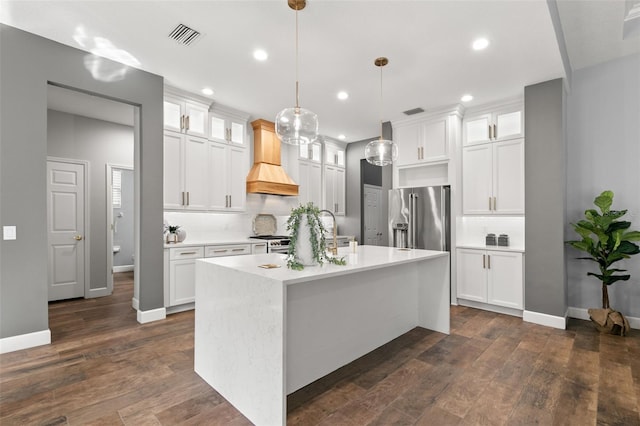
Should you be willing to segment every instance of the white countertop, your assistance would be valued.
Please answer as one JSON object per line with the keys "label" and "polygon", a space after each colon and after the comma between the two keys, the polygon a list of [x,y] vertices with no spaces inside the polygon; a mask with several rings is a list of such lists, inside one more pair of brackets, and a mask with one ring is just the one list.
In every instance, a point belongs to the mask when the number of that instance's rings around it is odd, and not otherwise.
{"label": "white countertop", "polygon": [[[326,263],[320,266],[307,266],[301,271],[288,269],[286,265],[286,255],[274,253],[254,255],[200,259],[197,261],[215,264],[246,273],[279,281],[286,285],[343,275],[367,270],[371,270],[426,260],[433,258],[448,256],[448,252],[424,250],[408,250],[386,247],[365,245],[357,247],[357,253],[352,253],[349,247],[339,248],[337,257],[344,257],[347,262],[347,265],[337,265]],[[270,263],[280,265],[280,268],[266,269],[258,266]]]}
{"label": "white countertop", "polygon": [[516,252],[521,253],[525,253],[524,247],[514,246],[506,246],[480,245],[466,244],[464,245],[457,245],[456,248],[471,249],[490,250],[495,251]]}
{"label": "white countertop", "polygon": [[[259,244],[267,241],[255,238],[232,236],[223,236],[216,238],[201,238],[188,236],[185,241],[177,243],[165,243],[163,248],[180,248],[197,246],[218,245],[224,245],[245,244],[249,243],[254,244]],[[338,235],[337,238],[347,238],[350,240],[354,238],[353,236]],[[332,239],[332,236],[327,236],[326,238],[329,243]]]}

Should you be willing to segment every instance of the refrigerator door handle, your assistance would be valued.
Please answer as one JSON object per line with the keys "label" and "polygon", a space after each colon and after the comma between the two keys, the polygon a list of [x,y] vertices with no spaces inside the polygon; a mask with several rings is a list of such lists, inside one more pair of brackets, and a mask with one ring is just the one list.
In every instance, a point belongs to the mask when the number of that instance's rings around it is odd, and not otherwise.
{"label": "refrigerator door handle", "polygon": [[411,229],[409,231],[410,235],[409,248],[415,249],[417,245],[416,240],[417,242],[417,237],[416,233],[417,227],[418,204],[417,200],[418,196],[416,193],[411,193],[410,196],[411,202],[410,221],[410,225]]}

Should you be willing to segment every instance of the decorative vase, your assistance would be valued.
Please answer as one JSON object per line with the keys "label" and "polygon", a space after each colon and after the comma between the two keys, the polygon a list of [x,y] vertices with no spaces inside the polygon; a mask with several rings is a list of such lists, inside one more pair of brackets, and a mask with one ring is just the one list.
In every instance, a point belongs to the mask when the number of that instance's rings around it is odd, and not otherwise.
{"label": "decorative vase", "polygon": [[[311,232],[309,228],[308,216],[305,214],[300,219],[295,250],[295,256],[302,265],[307,266],[313,266],[319,264],[313,255],[313,249],[311,239]],[[319,235],[319,231],[317,231],[315,235]]]}
{"label": "decorative vase", "polygon": [[183,242],[186,238],[187,234],[185,229],[184,231],[184,228],[179,228],[176,232],[177,238],[177,242]]}

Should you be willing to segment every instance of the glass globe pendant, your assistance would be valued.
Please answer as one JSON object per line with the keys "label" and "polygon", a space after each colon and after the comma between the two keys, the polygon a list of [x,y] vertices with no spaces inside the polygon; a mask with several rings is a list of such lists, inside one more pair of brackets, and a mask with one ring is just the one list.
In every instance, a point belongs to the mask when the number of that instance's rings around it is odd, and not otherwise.
{"label": "glass globe pendant", "polygon": [[306,0],[288,0],[288,4],[296,13],[295,47],[296,51],[296,106],[292,108],[285,108],[277,114],[275,125],[277,134],[280,140],[284,143],[292,145],[302,145],[314,142],[318,136],[318,118],[316,114],[299,106],[298,58],[298,10],[302,10],[306,5]]}
{"label": "glass globe pendant", "polygon": [[383,124],[382,119],[382,67],[388,64],[388,60],[385,56],[375,59],[374,64],[381,69],[380,86],[380,112],[381,134],[380,138],[372,141],[367,144],[365,148],[365,157],[368,163],[378,166],[384,166],[392,164],[397,160],[398,154],[398,146],[391,140],[383,139],[382,133],[382,128]]}

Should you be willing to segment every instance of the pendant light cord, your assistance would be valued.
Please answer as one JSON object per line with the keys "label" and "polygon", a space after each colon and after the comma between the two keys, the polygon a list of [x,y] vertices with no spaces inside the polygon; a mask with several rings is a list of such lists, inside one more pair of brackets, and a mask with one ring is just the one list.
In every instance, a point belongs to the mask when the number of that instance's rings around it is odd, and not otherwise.
{"label": "pendant light cord", "polygon": [[382,72],[383,66],[380,66],[380,118],[380,130],[381,128],[380,140],[383,140],[383,103],[382,76]]}
{"label": "pendant light cord", "polygon": [[299,109],[299,73],[298,42],[298,9],[296,1],[295,20],[295,66],[296,88],[296,109]]}

